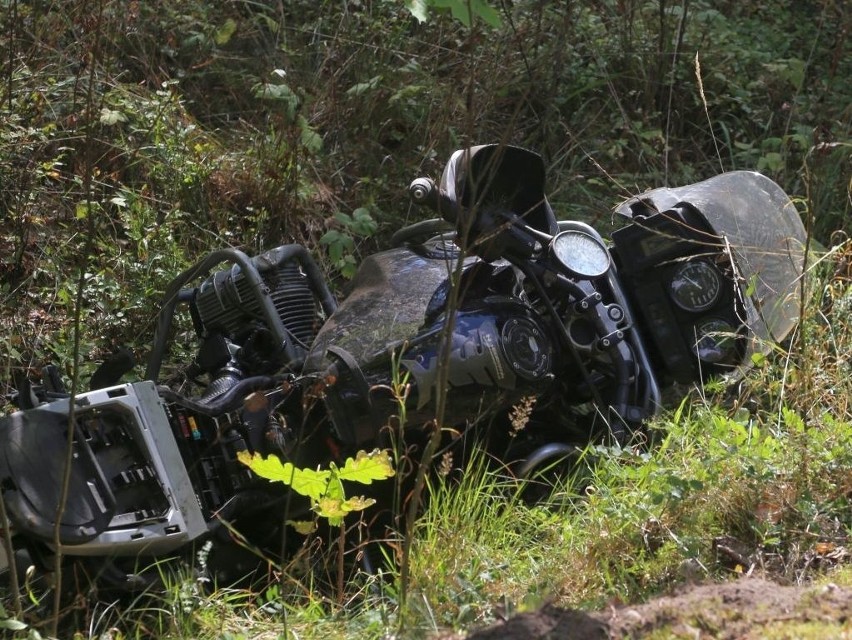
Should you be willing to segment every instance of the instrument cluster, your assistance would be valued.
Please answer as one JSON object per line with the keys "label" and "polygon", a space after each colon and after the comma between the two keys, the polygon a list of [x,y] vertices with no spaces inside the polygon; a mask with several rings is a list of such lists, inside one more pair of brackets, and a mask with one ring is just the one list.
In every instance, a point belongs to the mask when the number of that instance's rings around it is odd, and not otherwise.
{"label": "instrument cluster", "polygon": [[700,221],[688,215],[689,211],[670,210],[641,218],[640,222],[613,233],[620,278],[629,282],[625,289],[629,293],[633,304],[645,320],[643,324],[656,348],[657,356],[677,381],[690,382],[710,374],[721,372],[739,364],[744,352],[739,308],[740,304],[732,268],[722,246],[708,239],[708,234],[701,230]]}
{"label": "instrument cluster", "polygon": [[[675,269],[668,282],[668,292],[675,305],[683,311],[692,314],[701,314],[714,309],[724,296],[727,278],[714,263],[704,257],[687,259]],[[698,358],[703,362],[714,364],[729,361],[734,353],[736,342],[736,330],[729,321],[718,317],[704,316],[695,321],[693,349]]]}
{"label": "instrument cluster", "polygon": [[551,251],[554,258],[564,272],[572,278],[585,279],[594,279],[602,276],[609,270],[611,263],[609,254],[604,244],[592,235],[578,229],[569,229],[556,234],[551,243]]}

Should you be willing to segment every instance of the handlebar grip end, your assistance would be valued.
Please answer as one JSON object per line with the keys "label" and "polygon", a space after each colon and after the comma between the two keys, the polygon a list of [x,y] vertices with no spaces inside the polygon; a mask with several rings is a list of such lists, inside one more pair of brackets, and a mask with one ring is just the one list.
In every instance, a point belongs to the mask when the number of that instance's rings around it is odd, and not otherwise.
{"label": "handlebar grip end", "polygon": [[433,179],[422,177],[412,181],[409,187],[409,197],[414,203],[422,205],[430,205],[436,198],[437,189]]}

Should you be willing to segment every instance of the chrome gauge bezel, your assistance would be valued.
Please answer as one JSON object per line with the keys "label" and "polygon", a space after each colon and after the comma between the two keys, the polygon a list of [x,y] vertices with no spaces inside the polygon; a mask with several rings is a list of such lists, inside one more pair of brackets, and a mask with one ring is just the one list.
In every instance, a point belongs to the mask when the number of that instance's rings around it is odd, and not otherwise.
{"label": "chrome gauge bezel", "polygon": [[723,277],[718,268],[706,260],[691,260],[684,263],[677,268],[669,280],[668,285],[668,292],[674,303],[682,310],[693,313],[703,312],[713,307],[719,300],[722,294]]}
{"label": "chrome gauge bezel", "polygon": [[554,236],[550,244],[550,253],[555,262],[569,275],[575,278],[589,280],[599,278],[608,272],[611,267],[611,258],[608,250],[601,240],[588,233],[574,229],[561,232]]}

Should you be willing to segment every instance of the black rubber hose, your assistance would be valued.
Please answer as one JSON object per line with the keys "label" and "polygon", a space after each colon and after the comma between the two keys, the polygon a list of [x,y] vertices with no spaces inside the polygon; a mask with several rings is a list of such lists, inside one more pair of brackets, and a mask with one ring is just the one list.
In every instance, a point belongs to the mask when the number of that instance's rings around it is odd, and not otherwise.
{"label": "black rubber hose", "polygon": [[203,402],[196,399],[188,398],[166,387],[158,387],[158,392],[163,399],[208,416],[217,416],[237,409],[247,395],[256,391],[271,389],[278,385],[284,378],[273,376],[255,376],[237,382],[234,386],[221,396],[210,402]]}

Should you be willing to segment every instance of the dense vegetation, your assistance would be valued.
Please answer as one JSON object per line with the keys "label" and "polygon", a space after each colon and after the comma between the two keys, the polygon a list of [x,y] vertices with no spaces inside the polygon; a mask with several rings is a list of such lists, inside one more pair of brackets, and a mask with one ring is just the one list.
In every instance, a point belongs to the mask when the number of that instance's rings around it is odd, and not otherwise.
{"label": "dense vegetation", "polygon": [[812,271],[817,293],[790,348],[770,354],[732,396],[721,389],[697,393],[658,425],[660,445],[652,451],[590,451],[588,499],[577,501],[571,480],[555,488],[548,509],[523,506],[500,480],[471,468],[461,488],[434,487],[439,496],[416,531],[410,590],[404,610],[393,577],[380,585],[358,584],[331,599],[305,585],[299,598],[274,585],[264,592],[201,594],[189,580],[145,615],[91,608],[89,635],[130,633],[139,618],[153,635],[235,637],[275,629],[282,619],[301,637],[383,635],[403,620],[409,633],[472,625],[545,598],[583,605],[645,597],[692,571],[709,578],[759,567],[798,581],[841,560],[852,533],[852,419],[849,359],[850,249],[846,237],[852,230],[852,64],[849,11],[833,0],[782,3],[693,0],[472,1],[446,0],[250,1],[0,0],[0,381],[52,362],[61,363],[70,384],[79,384],[101,354],[126,343],[144,356],[155,319],[152,309],[170,278],[213,247],[240,246],[253,252],[296,240],[321,255],[323,267],[342,286],[363,253],[380,247],[393,229],[429,214],[410,208],[405,188],[416,175],[437,176],[452,149],[499,140],[536,149],[547,159],[550,198],[559,217],[589,220],[606,234],[613,204],[650,186],[684,184],[730,169],[758,169],[773,178],[793,197],[812,236],[832,252]]}

